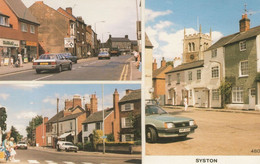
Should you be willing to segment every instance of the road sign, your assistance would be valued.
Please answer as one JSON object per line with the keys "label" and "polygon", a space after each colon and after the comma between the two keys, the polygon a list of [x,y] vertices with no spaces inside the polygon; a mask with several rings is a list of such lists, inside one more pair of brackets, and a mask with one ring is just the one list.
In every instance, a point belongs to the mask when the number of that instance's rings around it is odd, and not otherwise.
{"label": "road sign", "polygon": [[107,138],[107,136],[103,136],[100,138],[105,139]]}
{"label": "road sign", "polygon": [[74,38],[64,38],[64,47],[67,48],[74,48]]}

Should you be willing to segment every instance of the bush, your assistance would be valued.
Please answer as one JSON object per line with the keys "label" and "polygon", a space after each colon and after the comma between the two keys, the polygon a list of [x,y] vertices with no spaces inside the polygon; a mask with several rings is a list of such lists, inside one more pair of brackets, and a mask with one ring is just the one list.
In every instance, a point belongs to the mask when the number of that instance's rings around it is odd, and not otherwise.
{"label": "bush", "polygon": [[83,143],[80,142],[75,145],[80,149],[78,150],[83,150]]}
{"label": "bush", "polygon": [[142,141],[140,140],[136,140],[138,141],[135,141],[134,145],[142,145]]}
{"label": "bush", "polygon": [[93,133],[93,146],[95,151],[97,147],[96,148],[97,144],[102,143],[103,143],[103,139],[101,138],[103,135],[103,134],[102,130],[94,130]]}
{"label": "bush", "polygon": [[107,141],[110,142],[114,141],[114,137],[113,133],[111,133],[107,135]]}
{"label": "bush", "polygon": [[93,151],[94,150],[93,145],[91,142],[88,142],[84,143],[84,150],[87,151]]}
{"label": "bush", "polygon": [[[134,141],[129,141],[131,142],[106,142],[106,145],[109,146],[127,146],[134,145]],[[96,144],[98,145],[102,145],[104,143],[98,143],[100,144]]]}

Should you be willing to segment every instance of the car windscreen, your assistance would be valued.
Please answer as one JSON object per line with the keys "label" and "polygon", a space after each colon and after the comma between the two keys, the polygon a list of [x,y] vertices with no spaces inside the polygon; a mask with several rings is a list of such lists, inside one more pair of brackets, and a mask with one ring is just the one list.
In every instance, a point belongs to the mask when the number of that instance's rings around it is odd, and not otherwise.
{"label": "car windscreen", "polygon": [[72,145],[73,147],[73,144],[71,143],[65,143],[65,145]]}
{"label": "car windscreen", "polygon": [[39,59],[55,59],[55,55],[51,54],[44,54],[40,56]]}
{"label": "car windscreen", "polygon": [[157,106],[153,105],[148,105],[150,106],[147,106],[145,111],[147,115],[148,114],[166,114],[168,113],[161,108]]}

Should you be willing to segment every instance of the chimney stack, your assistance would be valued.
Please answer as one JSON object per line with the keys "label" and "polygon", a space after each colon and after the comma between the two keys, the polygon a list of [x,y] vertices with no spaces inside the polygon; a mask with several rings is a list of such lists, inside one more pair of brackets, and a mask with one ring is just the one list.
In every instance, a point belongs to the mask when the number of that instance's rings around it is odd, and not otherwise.
{"label": "chimney stack", "polygon": [[73,101],[71,100],[66,99],[65,102],[65,110],[67,110],[72,107],[73,107]]}
{"label": "chimney stack", "polygon": [[119,95],[117,89],[115,89],[113,96],[113,100],[114,116],[114,124],[113,122],[114,128],[113,130],[115,142],[118,142],[119,140],[120,124],[120,120],[119,115],[120,117],[119,110]]}
{"label": "chimney stack", "polygon": [[97,99],[95,94],[93,94],[91,95],[90,104],[90,108],[91,114],[97,112],[97,108],[98,104]]}
{"label": "chimney stack", "polygon": [[155,58],[154,60],[152,68],[153,66],[153,70],[156,70],[157,68],[157,63]]}
{"label": "chimney stack", "polygon": [[80,95],[74,95],[73,98],[73,107],[74,109],[77,105],[78,106],[82,107],[82,101]]}
{"label": "chimney stack", "polygon": [[70,14],[71,16],[72,14],[72,7],[67,7],[66,10],[66,12]]}
{"label": "chimney stack", "polygon": [[250,28],[250,19],[248,18],[246,13],[242,15],[242,18],[239,22],[240,32],[244,32],[249,30]]}
{"label": "chimney stack", "polygon": [[127,95],[133,91],[132,89],[126,89],[126,95]]}
{"label": "chimney stack", "polygon": [[128,35],[125,35],[125,38],[128,39]]}
{"label": "chimney stack", "polygon": [[164,56],[161,61],[161,67],[165,67],[166,66],[166,62],[164,58]]}

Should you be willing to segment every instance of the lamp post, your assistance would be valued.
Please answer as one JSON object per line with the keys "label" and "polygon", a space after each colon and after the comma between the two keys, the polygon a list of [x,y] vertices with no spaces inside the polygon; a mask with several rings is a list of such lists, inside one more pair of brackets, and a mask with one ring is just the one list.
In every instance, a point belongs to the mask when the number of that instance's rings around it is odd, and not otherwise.
{"label": "lamp post", "polygon": [[105,23],[105,21],[98,21],[94,23],[95,25],[95,34],[96,32],[96,24],[99,23]]}
{"label": "lamp post", "polygon": [[105,129],[104,116],[104,101],[103,103],[104,97],[104,84],[102,84],[102,104],[103,118],[103,137],[102,135],[103,141],[103,154],[105,154]]}

